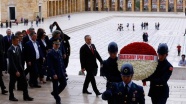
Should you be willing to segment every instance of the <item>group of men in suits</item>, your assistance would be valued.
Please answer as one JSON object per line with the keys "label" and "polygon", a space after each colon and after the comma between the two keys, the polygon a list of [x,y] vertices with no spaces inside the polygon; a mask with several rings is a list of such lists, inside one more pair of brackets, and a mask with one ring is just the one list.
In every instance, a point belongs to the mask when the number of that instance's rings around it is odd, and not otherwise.
{"label": "group of men in suits", "polygon": [[[23,99],[26,101],[33,101],[33,98],[30,97],[28,93],[28,85],[33,88],[41,88],[41,87],[38,83],[38,77],[40,77],[40,71],[45,69],[42,69],[45,62],[47,68],[47,75],[53,83],[54,90],[51,94],[53,95],[56,100],[56,103],[59,104],[61,103],[59,96],[58,96],[60,92],[64,89],[67,83],[66,82],[66,68],[68,64],[64,64],[64,60],[66,57],[66,49],[63,44],[68,42],[63,42],[69,40],[62,39],[61,36],[64,36],[61,31],[57,30],[56,30],[52,33],[52,37],[50,40],[45,34],[44,29],[38,29],[37,33],[36,33],[34,28],[29,28],[27,32],[28,35],[24,36],[23,36],[22,32],[18,31],[14,34],[12,33],[10,29],[6,30],[7,35],[3,37],[4,36],[0,35],[0,44],[1,48],[0,53],[0,71],[3,76],[2,71],[6,70],[10,74],[9,91],[9,100],[12,101],[19,101],[14,96],[13,90],[15,89],[15,84],[17,81],[17,90],[19,90],[23,91]],[[58,65],[53,66],[52,62],[55,62],[56,54],[56,50],[58,50],[58,48],[54,51],[51,51],[56,48],[54,46],[59,44],[59,49],[58,54],[59,56],[56,62],[60,61]],[[3,81],[2,76],[0,76],[0,86],[2,90],[2,94],[6,94],[7,93],[6,88]],[[29,80],[27,84],[27,79],[26,77],[29,72]],[[62,83],[58,87],[58,81]],[[60,42],[53,42],[57,40],[60,40]],[[52,59],[53,60],[45,61],[48,59]],[[26,62],[26,69],[24,69],[25,64]],[[70,47],[68,47],[68,51],[70,51]],[[54,72],[58,74],[54,76]],[[46,56],[49,54],[50,58]],[[42,73],[42,75],[46,74],[46,73]],[[58,69],[55,68],[58,67]],[[69,54],[68,57],[69,59]],[[50,66],[49,68],[47,67]]]}

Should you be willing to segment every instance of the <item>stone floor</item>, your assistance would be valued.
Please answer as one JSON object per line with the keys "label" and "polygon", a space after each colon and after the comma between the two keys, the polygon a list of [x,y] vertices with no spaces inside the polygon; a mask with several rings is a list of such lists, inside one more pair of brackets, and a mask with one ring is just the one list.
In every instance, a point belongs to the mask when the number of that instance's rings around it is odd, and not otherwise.
{"label": "stone floor", "polygon": [[[156,50],[159,43],[167,43],[169,47],[169,53],[168,60],[175,66],[173,67],[178,67],[177,64],[180,59],[177,55],[176,47],[179,43],[182,47],[182,53],[185,53],[185,38],[183,35],[185,31],[186,25],[186,21],[185,17],[183,13],[148,13],[112,12],[89,12],[83,13],[71,14],[71,20],[68,20],[67,15],[63,15],[58,17],[53,17],[45,20],[45,22],[39,25],[39,27],[34,26],[35,29],[40,28],[44,28],[50,37],[49,25],[55,21],[57,21],[64,32],[68,34],[71,38],[70,42],[71,46],[71,53],[69,65],[67,71],[70,76],[67,87],[63,93],[61,94],[62,100],[64,104],[106,104],[106,102],[101,100],[101,97],[95,97],[95,94],[91,95],[82,95],[81,91],[84,78],[83,76],[77,76],[80,69],[79,55],[79,51],[80,47],[84,44],[84,36],[88,34],[92,36],[92,42],[95,44],[98,51],[103,59],[107,59],[108,56],[107,47],[110,42],[113,41],[117,42],[120,50],[124,46],[132,42],[142,41],[142,32],[148,32],[149,36],[149,44],[153,46]],[[0,104],[47,104],[54,104],[54,101],[50,93],[52,89],[51,83],[48,83],[44,85],[43,84],[41,89],[29,89],[30,95],[35,98],[35,102],[23,102],[20,92],[15,91],[16,97],[20,99],[19,103],[8,102],[8,95],[0,95]],[[185,80],[169,80],[170,88],[170,97],[167,104],[186,104],[186,87]],[[99,90],[104,92],[105,88],[105,80],[100,77],[96,77],[97,83]],[[23,26],[23,24],[19,24],[19,26],[13,26],[12,31],[14,32],[29,28],[31,26]],[[148,30],[141,30],[141,22],[149,22],[149,26]],[[117,27],[118,23],[122,23],[124,26],[124,31],[117,31]],[[155,30],[155,22],[160,22],[160,30]],[[5,35],[6,31],[6,28],[0,28],[0,33]],[[8,77],[6,74],[4,78],[6,83],[6,86],[8,86]],[[149,97],[146,96],[146,103],[151,104]],[[147,95],[149,86],[144,87],[146,95]],[[135,25],[135,32],[132,31],[132,23],[136,24]],[[125,24],[130,23],[130,28],[128,31]],[[134,81],[136,82],[141,85],[141,81]],[[89,91],[92,91],[91,87]]]}
{"label": "stone floor", "polygon": [[[107,102],[102,100],[101,97],[102,96],[96,97],[95,93],[94,93],[91,95],[82,94],[82,89],[85,76],[70,75],[69,78],[67,86],[64,91],[60,94],[62,100],[62,104],[107,104]],[[51,82],[47,82],[46,84],[41,84],[42,88],[34,88],[34,89],[29,87],[29,92],[30,96],[34,97],[34,101],[32,102],[27,102],[23,101],[22,94],[22,93],[23,92],[14,90],[15,97],[19,99],[19,101],[17,102],[12,102],[8,100],[8,95],[1,95],[0,93],[0,104],[55,104],[55,100],[54,99],[50,94],[52,90],[52,86]],[[186,104],[186,87],[185,80],[171,80],[167,83],[169,83],[170,89],[170,97],[168,100],[167,104]],[[104,78],[102,77],[97,76],[96,78],[97,86],[100,92],[106,91],[105,90],[105,84],[106,82]],[[7,87],[8,87],[8,85],[9,79],[7,74],[5,74],[4,79],[4,81]],[[146,95],[148,94],[149,87],[149,83],[147,83],[147,86],[143,87]],[[151,104],[151,101],[149,97],[147,96],[145,96],[146,102],[146,104]],[[142,82],[140,81],[133,81],[136,83],[140,85],[142,85]],[[92,92],[92,89],[90,85],[88,90]]]}

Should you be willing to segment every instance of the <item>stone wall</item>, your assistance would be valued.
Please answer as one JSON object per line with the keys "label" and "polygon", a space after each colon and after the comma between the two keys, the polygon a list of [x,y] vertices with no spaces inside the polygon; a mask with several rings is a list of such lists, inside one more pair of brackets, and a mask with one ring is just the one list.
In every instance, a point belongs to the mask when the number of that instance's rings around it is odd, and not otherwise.
{"label": "stone wall", "polygon": [[30,20],[35,20],[36,17],[39,11],[39,6],[41,6],[42,10],[41,8],[42,17],[46,18],[47,16],[47,2],[40,2],[43,0],[1,0],[1,21],[4,22],[7,20],[9,21],[10,20],[9,15],[9,7],[15,7],[15,17],[19,22],[21,19],[22,18],[26,18]]}

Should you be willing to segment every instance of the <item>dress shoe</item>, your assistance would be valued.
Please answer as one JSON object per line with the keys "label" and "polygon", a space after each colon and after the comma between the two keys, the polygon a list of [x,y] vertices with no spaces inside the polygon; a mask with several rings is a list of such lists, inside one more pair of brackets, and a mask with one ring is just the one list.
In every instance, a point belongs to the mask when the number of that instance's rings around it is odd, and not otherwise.
{"label": "dress shoe", "polygon": [[83,94],[92,94],[92,93],[87,91],[83,91]]}
{"label": "dress shoe", "polygon": [[14,96],[14,98],[9,98],[10,101],[18,101],[18,98],[17,100]]}
{"label": "dress shoe", "polygon": [[41,88],[41,86],[40,85],[37,85],[33,86],[33,88]]}
{"label": "dress shoe", "polygon": [[2,90],[2,94],[5,94],[9,92],[5,90]]}
{"label": "dress shoe", "polygon": [[97,94],[96,92],[96,96],[98,96],[102,94],[103,93],[98,92]]}
{"label": "dress shoe", "polygon": [[33,101],[34,99],[35,98],[27,97],[22,98],[25,100],[23,101]]}

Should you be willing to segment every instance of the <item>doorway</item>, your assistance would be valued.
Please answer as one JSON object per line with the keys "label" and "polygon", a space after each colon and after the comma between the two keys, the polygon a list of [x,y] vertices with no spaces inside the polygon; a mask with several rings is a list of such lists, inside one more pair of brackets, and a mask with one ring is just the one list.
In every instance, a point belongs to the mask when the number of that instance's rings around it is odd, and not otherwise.
{"label": "doorway", "polygon": [[42,14],[41,16],[41,6],[39,6],[39,16],[41,19]]}
{"label": "doorway", "polygon": [[11,20],[15,20],[16,18],[15,7],[9,7],[9,19]]}

